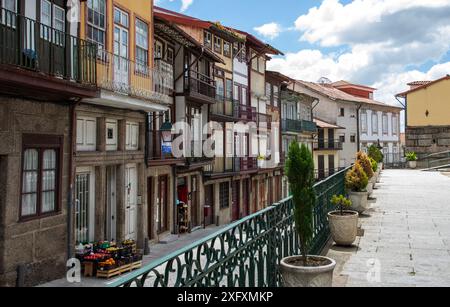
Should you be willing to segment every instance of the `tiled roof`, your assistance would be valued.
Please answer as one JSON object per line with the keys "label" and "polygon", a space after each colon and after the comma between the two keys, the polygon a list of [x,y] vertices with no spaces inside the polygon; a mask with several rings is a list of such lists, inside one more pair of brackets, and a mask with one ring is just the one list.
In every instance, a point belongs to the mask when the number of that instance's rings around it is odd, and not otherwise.
{"label": "tiled roof", "polygon": [[[443,77],[434,81],[429,81],[431,82],[425,81],[417,81],[420,82],[424,82],[423,84],[419,85],[416,87],[404,92],[400,93],[395,96],[400,97],[404,97],[409,94],[416,91],[426,88],[429,86],[442,81],[446,80],[450,80],[450,75],[447,75]],[[410,85],[409,83],[408,85]]]}
{"label": "tiled roof", "polygon": [[335,87],[350,87],[352,86],[365,89],[371,90],[375,90],[376,89],[368,86],[353,83],[343,80],[332,83],[331,85]]}
{"label": "tiled roof", "polygon": [[319,128],[337,129],[346,129],[344,128],[331,123],[325,121],[317,118],[314,118],[314,121]]}
{"label": "tiled roof", "polygon": [[332,100],[338,100],[350,102],[360,103],[379,106],[383,107],[387,107],[401,109],[403,108],[395,106],[390,105],[377,101],[371,99],[354,96],[346,93],[336,88],[331,84],[321,84],[299,80],[300,81],[296,81],[313,91],[329,98]]}
{"label": "tiled roof", "polygon": [[428,84],[432,82],[433,81],[413,81],[415,82],[411,82],[406,85],[410,86],[419,86]]}

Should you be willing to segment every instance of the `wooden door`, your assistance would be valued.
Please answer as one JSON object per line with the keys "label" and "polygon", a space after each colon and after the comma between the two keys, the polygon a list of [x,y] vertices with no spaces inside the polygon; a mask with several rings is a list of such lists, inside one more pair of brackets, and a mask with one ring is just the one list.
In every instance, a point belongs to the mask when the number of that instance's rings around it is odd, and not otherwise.
{"label": "wooden door", "polygon": [[147,233],[148,237],[150,240],[154,239],[154,235],[155,215],[155,207],[153,193],[154,188],[153,187],[153,179],[154,178],[150,177],[147,180],[147,197],[148,201],[147,218],[148,221],[147,226]]}
{"label": "wooden door", "polygon": [[332,176],[335,172],[335,160],[334,155],[329,155],[328,158],[328,165],[329,163],[328,167],[329,173],[328,171],[328,176]]}
{"label": "wooden door", "polygon": [[191,225],[192,227],[196,227],[200,225],[199,218],[199,208],[198,187],[198,180],[197,176],[192,176],[191,179]]}
{"label": "wooden door", "polygon": [[107,230],[106,239],[110,241],[117,241],[117,235],[116,226],[117,228],[116,219],[117,204],[116,191],[117,184],[116,177],[116,166],[112,166],[107,168],[107,226]]}
{"label": "wooden door", "polygon": [[323,129],[319,129],[318,132],[318,149],[323,149],[325,144],[325,134]]}
{"label": "wooden door", "polygon": [[240,181],[235,181],[233,182],[232,191],[232,220],[235,221],[239,219],[240,217]]}
{"label": "wooden door", "polygon": [[160,176],[158,179],[158,196],[157,200],[158,206],[158,216],[157,214],[158,222],[158,233],[162,233],[169,230],[169,218],[168,195],[168,176]]}
{"label": "wooden door", "polygon": [[243,197],[242,196],[243,202],[243,215],[244,217],[249,215],[250,214],[249,199],[249,179],[244,179],[243,181],[243,185],[242,189]]}
{"label": "wooden door", "polygon": [[208,226],[214,224],[214,184],[210,184],[212,185],[205,186],[205,209],[204,207],[205,213],[205,226]]}
{"label": "wooden door", "polygon": [[323,155],[319,155],[318,158],[318,179],[321,180],[325,178],[325,157]]}
{"label": "wooden door", "polygon": [[328,148],[330,149],[334,149],[334,130],[332,129],[328,129]]}

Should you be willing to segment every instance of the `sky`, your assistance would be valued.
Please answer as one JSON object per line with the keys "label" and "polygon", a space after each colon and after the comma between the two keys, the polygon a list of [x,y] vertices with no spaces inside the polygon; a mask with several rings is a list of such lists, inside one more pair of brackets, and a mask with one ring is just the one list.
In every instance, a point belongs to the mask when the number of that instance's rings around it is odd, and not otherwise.
{"label": "sky", "polygon": [[252,33],[284,52],[285,56],[273,58],[268,65],[268,69],[279,71],[293,78],[315,82],[325,76],[332,81],[345,80],[378,88],[374,99],[390,104],[398,105],[395,94],[407,89],[407,82],[437,79],[450,73],[450,0],[277,0],[155,0],[156,5],[205,20],[214,21]]}

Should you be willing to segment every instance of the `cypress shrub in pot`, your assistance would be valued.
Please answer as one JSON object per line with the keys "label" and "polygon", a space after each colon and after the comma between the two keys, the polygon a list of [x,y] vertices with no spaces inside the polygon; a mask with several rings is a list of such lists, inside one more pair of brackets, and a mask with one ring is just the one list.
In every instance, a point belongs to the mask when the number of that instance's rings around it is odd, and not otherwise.
{"label": "cypress shrub in pot", "polygon": [[300,244],[301,251],[301,255],[289,257],[282,259],[280,266],[284,286],[289,287],[332,287],[333,272],[336,265],[335,261],[329,258],[319,256],[309,255],[310,244],[313,237],[313,210],[316,203],[316,194],[314,188],[315,179],[314,172],[314,164],[312,155],[309,149],[304,144],[300,147],[298,142],[295,141],[290,144],[286,165],[286,175],[289,181],[292,193],[294,209],[294,221]]}

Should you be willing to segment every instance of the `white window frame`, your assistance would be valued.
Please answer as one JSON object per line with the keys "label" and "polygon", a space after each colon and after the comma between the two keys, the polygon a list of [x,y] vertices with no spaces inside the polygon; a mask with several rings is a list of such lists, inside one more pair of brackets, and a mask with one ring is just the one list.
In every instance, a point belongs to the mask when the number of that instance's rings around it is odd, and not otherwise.
{"label": "white window frame", "polygon": [[[97,133],[97,119],[94,117],[77,116],[77,122],[76,126],[77,134],[76,141],[77,151],[81,152],[96,151],[97,147],[96,141]],[[88,142],[88,133],[89,135],[88,123],[93,123],[93,133],[92,137],[91,142]],[[81,127],[78,125],[82,125]]]}
{"label": "white window frame", "polygon": [[[106,125],[105,130],[106,136],[105,134],[106,140],[106,151],[117,151],[118,149],[118,121],[116,120],[111,119],[107,119],[105,125]],[[113,129],[113,137],[112,139],[108,138],[108,135],[109,129]]]}
{"label": "white window frame", "polygon": [[392,118],[392,132],[394,136],[398,135],[399,124],[398,117],[397,115],[393,115]]}
{"label": "white window frame", "polygon": [[[135,58],[137,65],[138,63],[138,71],[142,73],[141,69],[142,70],[146,71],[146,69],[149,65],[149,58],[148,54],[149,50],[149,43],[148,39],[149,35],[149,27],[147,23],[140,19],[136,18],[135,25],[136,45],[136,56],[135,54],[136,60]],[[137,50],[140,50],[139,49],[145,52],[146,56],[146,59],[144,63],[142,60],[137,58],[138,53]],[[141,44],[139,39],[137,38],[144,38],[145,35],[145,43]],[[144,26],[142,27],[138,26],[140,25]]]}
{"label": "white window frame", "polygon": [[379,128],[378,121],[379,117],[377,112],[373,112],[372,115],[372,120],[371,118],[372,126],[372,134],[377,134],[378,136]]}
{"label": "white window frame", "polygon": [[[102,28],[100,24],[98,25],[94,24],[93,22],[89,22],[89,16],[86,16],[87,28],[87,33],[90,26],[94,30],[96,30],[103,33],[103,42],[101,42],[90,37],[88,32],[86,36],[87,36],[88,41],[90,41],[96,43],[98,47],[98,51],[100,56],[102,55],[103,49],[104,51],[106,46],[107,16],[107,10],[106,6],[107,6],[106,0],[97,0],[99,1],[103,1],[104,3],[103,8],[104,6],[104,11],[100,11],[100,10],[97,11],[92,7],[94,14],[97,13],[104,18],[103,26]],[[89,14],[89,4],[90,0],[87,3],[88,8],[87,9],[87,14]]]}
{"label": "white window frame", "polygon": [[139,149],[139,123],[137,122],[126,122],[126,150],[135,151]]}
{"label": "white window frame", "polygon": [[367,120],[368,116],[367,117],[367,113],[365,110],[361,112],[361,129],[362,133],[367,133],[368,131],[368,124]]}
{"label": "white window frame", "polygon": [[384,135],[388,135],[389,133],[389,122],[388,115],[385,113],[383,113],[382,118],[382,131]]}
{"label": "white window frame", "polygon": [[88,219],[89,217],[88,224],[88,237],[90,242],[93,242],[95,238],[95,206],[96,208],[95,199],[95,194],[96,196],[95,189],[96,182],[95,173],[95,168],[93,167],[78,167],[80,168],[76,168],[76,173],[77,175],[82,174],[88,174],[89,176],[89,210]]}
{"label": "white window frame", "polygon": [[[1,16],[1,23],[10,27],[15,28],[16,26],[16,16],[8,12],[8,13],[5,11],[9,11],[17,14],[18,10],[18,7],[17,0],[0,0],[0,8],[3,8]],[[14,5],[14,6],[13,10],[10,9],[6,7],[6,2],[11,3],[11,1]]]}

